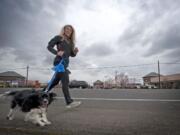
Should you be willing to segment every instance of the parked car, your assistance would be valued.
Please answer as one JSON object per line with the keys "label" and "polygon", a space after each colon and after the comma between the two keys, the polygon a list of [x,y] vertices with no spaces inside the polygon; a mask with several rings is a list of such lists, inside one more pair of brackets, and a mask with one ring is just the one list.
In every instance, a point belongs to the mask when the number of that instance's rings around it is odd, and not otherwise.
{"label": "parked car", "polygon": [[0,82],[0,86],[1,88],[5,88],[10,87],[10,84],[7,82]]}
{"label": "parked car", "polygon": [[141,88],[148,89],[157,89],[157,86],[148,84],[141,86]]}
{"label": "parked car", "polygon": [[7,85],[3,82],[0,82],[0,86],[1,88],[5,88],[6,86]]}
{"label": "parked car", "polygon": [[69,83],[69,88],[84,88],[82,89],[87,88],[88,88],[88,83],[85,81],[80,81],[74,80]]}

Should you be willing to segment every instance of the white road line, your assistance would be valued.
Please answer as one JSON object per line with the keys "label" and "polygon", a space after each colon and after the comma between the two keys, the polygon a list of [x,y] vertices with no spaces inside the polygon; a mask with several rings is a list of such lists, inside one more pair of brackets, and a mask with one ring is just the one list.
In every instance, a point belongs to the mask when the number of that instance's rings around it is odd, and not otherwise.
{"label": "white road line", "polygon": [[[97,101],[137,101],[152,102],[180,102],[180,99],[119,99],[105,98],[74,98],[72,99],[79,100],[90,100],[94,101],[92,100]],[[56,97],[56,99],[64,99],[64,97]]]}

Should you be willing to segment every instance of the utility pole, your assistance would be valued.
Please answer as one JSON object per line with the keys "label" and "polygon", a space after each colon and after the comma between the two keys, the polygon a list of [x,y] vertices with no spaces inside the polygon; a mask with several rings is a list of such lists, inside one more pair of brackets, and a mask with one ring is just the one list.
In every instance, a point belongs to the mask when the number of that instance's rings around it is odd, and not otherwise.
{"label": "utility pole", "polygon": [[115,86],[117,89],[117,75],[118,71],[115,71]]}
{"label": "utility pole", "polygon": [[160,78],[160,64],[158,59],[158,72],[159,84],[159,89],[161,89]]}
{"label": "utility pole", "polygon": [[26,75],[26,86],[28,86],[28,78],[29,66],[27,64]]}

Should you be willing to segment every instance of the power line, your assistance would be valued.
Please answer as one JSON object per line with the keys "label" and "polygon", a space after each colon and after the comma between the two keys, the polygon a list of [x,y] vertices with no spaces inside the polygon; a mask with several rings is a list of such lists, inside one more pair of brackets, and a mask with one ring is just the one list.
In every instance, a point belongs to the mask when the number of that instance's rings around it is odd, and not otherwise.
{"label": "power line", "polygon": [[[144,64],[130,65],[126,65],[120,66],[122,65],[112,66],[107,66],[93,67],[85,67],[82,69],[82,67],[79,68],[79,67],[75,69],[74,68],[70,68],[71,70],[83,70],[96,69],[104,69],[113,68],[117,68],[132,67],[141,67],[145,66],[156,65],[156,63],[152,63],[148,64]],[[30,66],[32,67],[28,69],[35,70],[52,70],[52,68],[46,68],[40,67],[36,67]],[[28,67],[23,67],[25,68],[15,68],[10,70],[13,70],[21,69],[25,69]],[[3,69],[5,70],[9,70],[10,69]]]}
{"label": "power line", "polygon": [[22,69],[26,69],[26,67],[22,67],[24,68],[9,68],[5,69],[4,67],[4,69],[0,69],[1,70],[7,70],[5,71],[10,70],[17,70]]}
{"label": "power line", "polygon": [[[69,68],[72,70],[86,70],[101,69],[107,69],[120,68],[124,68],[143,67],[155,65],[158,63],[148,63],[150,64],[144,64],[128,65],[123,65],[107,66],[91,67],[82,67],[82,66],[74,68]],[[32,70],[52,70],[52,68],[36,67],[30,66],[32,67],[28,69]],[[161,65],[179,65],[180,63],[176,62],[166,62],[162,63],[159,63]],[[14,70],[27,69],[27,67],[23,67],[19,68],[9,68],[5,69],[4,67],[4,69],[0,69],[1,71],[3,70],[7,70],[5,71],[10,70]]]}
{"label": "power line", "polygon": [[[109,66],[95,67],[88,67],[81,69],[81,70],[95,69],[103,69],[114,68],[118,68],[131,67],[141,67],[145,66],[156,65],[156,63],[152,63],[150,64],[142,64],[132,65],[128,65],[120,66],[122,65],[113,66]],[[71,69],[74,70],[80,70],[80,69]]]}
{"label": "power line", "polygon": [[29,68],[32,70],[52,70],[52,68],[46,68],[34,67]]}
{"label": "power line", "polygon": [[180,63],[161,63],[159,64],[169,65],[178,64],[176,65],[180,64]]}

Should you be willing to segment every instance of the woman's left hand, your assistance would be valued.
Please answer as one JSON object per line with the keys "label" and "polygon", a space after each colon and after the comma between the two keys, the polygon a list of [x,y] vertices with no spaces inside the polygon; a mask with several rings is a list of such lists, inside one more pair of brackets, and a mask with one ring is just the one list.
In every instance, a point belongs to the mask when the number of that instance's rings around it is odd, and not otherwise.
{"label": "woman's left hand", "polygon": [[74,52],[77,53],[79,52],[79,49],[76,47],[75,46]]}

